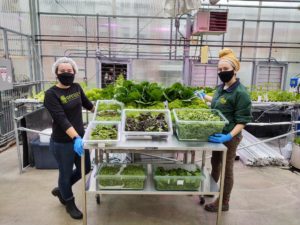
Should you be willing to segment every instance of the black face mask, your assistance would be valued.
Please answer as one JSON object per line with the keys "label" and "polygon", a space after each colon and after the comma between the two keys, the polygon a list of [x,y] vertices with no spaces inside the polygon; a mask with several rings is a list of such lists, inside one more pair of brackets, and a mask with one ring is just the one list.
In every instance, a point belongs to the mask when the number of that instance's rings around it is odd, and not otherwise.
{"label": "black face mask", "polygon": [[231,80],[234,75],[234,71],[232,70],[230,71],[223,71],[218,73],[218,75],[220,79],[223,83],[228,82]]}
{"label": "black face mask", "polygon": [[57,74],[57,78],[61,84],[65,85],[66,86],[70,86],[73,82],[75,77],[73,73],[60,73],[62,74]]}

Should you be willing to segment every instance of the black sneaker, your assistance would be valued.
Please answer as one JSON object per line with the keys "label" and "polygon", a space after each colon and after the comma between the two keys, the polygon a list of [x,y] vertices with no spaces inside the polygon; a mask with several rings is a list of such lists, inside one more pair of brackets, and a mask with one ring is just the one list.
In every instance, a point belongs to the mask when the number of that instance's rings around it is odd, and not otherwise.
{"label": "black sneaker", "polygon": [[61,204],[65,205],[66,203],[64,199],[62,197],[58,187],[55,187],[51,192],[53,196],[58,197],[58,198],[61,203]]}

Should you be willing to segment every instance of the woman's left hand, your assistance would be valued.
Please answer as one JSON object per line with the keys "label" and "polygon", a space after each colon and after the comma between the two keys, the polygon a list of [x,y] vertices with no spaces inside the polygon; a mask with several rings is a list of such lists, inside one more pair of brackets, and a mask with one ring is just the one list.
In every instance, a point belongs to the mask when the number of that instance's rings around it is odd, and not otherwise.
{"label": "woman's left hand", "polygon": [[83,143],[82,138],[79,136],[75,138],[74,143],[74,150],[80,157],[84,154]]}
{"label": "woman's left hand", "polygon": [[216,133],[216,134],[209,136],[208,139],[210,142],[218,143],[222,143],[230,141],[232,139],[232,135],[230,133],[226,134]]}

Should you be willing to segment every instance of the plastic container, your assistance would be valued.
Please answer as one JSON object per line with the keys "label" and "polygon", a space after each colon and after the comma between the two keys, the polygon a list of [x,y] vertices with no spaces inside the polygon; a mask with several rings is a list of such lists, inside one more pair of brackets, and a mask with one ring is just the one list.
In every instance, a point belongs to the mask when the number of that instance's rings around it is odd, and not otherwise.
{"label": "plastic container", "polygon": [[[147,171],[147,165],[131,164],[102,164],[99,168],[96,177],[97,182],[96,183],[97,187],[96,188],[97,190],[102,189],[112,189],[133,190],[140,190],[144,189]],[[142,166],[142,167],[144,171],[144,175],[123,175],[122,173],[127,166],[133,166],[131,165],[136,166]],[[117,171],[119,171],[114,175],[102,175],[100,174],[101,170],[106,167],[115,167]],[[116,167],[119,167],[119,169],[117,168]]]}
{"label": "plastic container", "polygon": [[41,131],[41,132],[49,135],[39,134],[39,139],[41,143],[50,143],[50,139],[52,132],[52,128],[48,128]]}
{"label": "plastic container", "polygon": [[[93,121],[121,121],[121,119],[122,109],[124,108],[124,104],[118,101],[114,100],[97,100],[95,109],[96,109],[93,115]],[[104,110],[99,109],[100,104],[114,105],[118,105],[120,106],[120,110],[108,110],[104,109]],[[110,118],[108,117],[110,116],[105,116],[105,118],[101,119],[101,116],[97,116],[100,112],[104,112],[103,111],[109,112],[109,111],[117,113],[117,115]]]}
{"label": "plastic container", "polygon": [[[124,134],[126,138],[138,138],[138,139],[151,137],[152,138],[167,138],[173,134],[173,131],[171,117],[170,111],[167,109],[155,110],[157,109],[124,109],[122,112],[122,134]],[[168,131],[126,131],[126,120],[128,116],[128,114],[133,113],[148,113],[155,114],[163,113],[165,116],[165,120],[167,124]]]}
{"label": "plastic container", "polygon": [[33,153],[34,160],[34,164],[37,169],[57,169],[58,167],[57,161],[56,160],[53,154],[50,152],[49,147],[49,143],[43,143],[38,140],[40,139],[37,139],[30,142],[30,146]]}
{"label": "plastic container", "polygon": [[[83,138],[83,142],[89,144],[94,144],[101,143],[110,144],[118,142],[120,139],[120,122],[116,121],[91,121],[89,123],[84,136]],[[117,128],[117,138],[115,139],[98,139],[96,140],[91,138],[91,134],[93,130],[94,129],[95,129],[97,125],[102,125],[112,127],[112,126],[116,126]]]}
{"label": "plastic container", "polygon": [[[211,109],[173,109],[174,116],[176,125],[175,124],[176,129],[176,133],[179,140],[182,141],[208,141],[208,137],[216,133],[221,133],[225,125],[228,124],[228,121],[219,110]],[[205,111],[206,112],[211,112],[216,115],[220,116],[220,121],[207,121],[186,120],[182,120],[178,119],[177,112],[179,112],[180,111],[188,111],[201,112]]]}
{"label": "plastic container", "polygon": [[155,173],[158,167],[161,167],[168,170],[173,169],[181,168],[190,171],[196,171],[194,170],[198,169],[201,171],[199,165],[191,164],[168,164],[170,165],[164,164],[160,164],[162,165],[152,165],[153,178],[154,180],[155,187],[157,190],[168,191],[198,191],[201,183],[205,177],[202,173],[202,172],[198,175],[194,176],[190,175],[191,176],[161,176],[155,175]]}

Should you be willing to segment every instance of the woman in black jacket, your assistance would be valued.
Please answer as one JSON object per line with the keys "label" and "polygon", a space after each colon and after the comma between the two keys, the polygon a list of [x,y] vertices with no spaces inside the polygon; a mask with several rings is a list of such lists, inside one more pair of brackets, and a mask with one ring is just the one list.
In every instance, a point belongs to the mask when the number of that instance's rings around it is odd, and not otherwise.
{"label": "woman in black jacket", "polygon": [[[52,131],[50,142],[50,150],[54,155],[58,163],[59,171],[58,186],[51,191],[53,195],[59,198],[60,202],[66,206],[66,210],[73,219],[82,219],[82,212],[76,207],[72,189],[72,185],[78,181],[81,177],[81,156],[84,152],[82,138],[84,134],[84,130],[82,116],[82,107],[86,108],[87,110],[94,111],[94,105],[88,100],[79,84],[73,82],[78,69],[77,64],[70,58],[64,57],[57,60],[52,67],[52,73],[56,76],[58,83],[46,91],[45,96],[44,104],[47,109],[53,118]],[[85,154],[86,173],[90,172],[90,158],[89,151],[86,149]],[[73,171],[73,166],[75,163],[75,168]]]}

